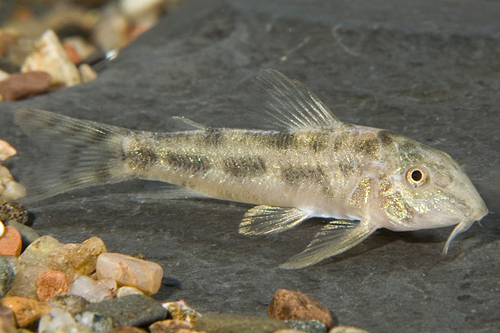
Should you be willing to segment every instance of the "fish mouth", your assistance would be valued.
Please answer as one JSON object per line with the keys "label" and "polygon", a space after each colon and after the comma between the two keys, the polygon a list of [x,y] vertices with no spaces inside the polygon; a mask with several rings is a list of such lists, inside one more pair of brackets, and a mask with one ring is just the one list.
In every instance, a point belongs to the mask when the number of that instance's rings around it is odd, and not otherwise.
{"label": "fish mouth", "polygon": [[468,230],[474,223],[475,222],[480,220],[485,216],[488,214],[488,210],[485,204],[483,202],[483,208],[478,215],[478,218],[474,218],[469,220],[463,221],[457,224],[450,235],[449,236],[443,249],[443,253],[445,256],[448,252],[449,246],[456,236]]}

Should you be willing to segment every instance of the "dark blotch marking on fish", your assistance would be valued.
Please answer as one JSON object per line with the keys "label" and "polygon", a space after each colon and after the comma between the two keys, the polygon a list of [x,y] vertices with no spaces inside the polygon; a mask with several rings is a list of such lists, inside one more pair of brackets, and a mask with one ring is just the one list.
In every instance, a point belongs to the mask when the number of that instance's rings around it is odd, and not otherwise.
{"label": "dark blotch marking on fish", "polygon": [[321,133],[318,133],[314,134],[312,139],[311,142],[311,147],[315,153],[316,152],[317,152],[325,150],[328,146],[329,139],[329,135],[327,134]]}
{"label": "dark blotch marking on fish", "polygon": [[394,138],[398,135],[397,134],[391,131],[387,130],[380,130],[377,134],[378,139],[379,139],[383,146],[386,146],[391,144],[394,142]]}
{"label": "dark blotch marking on fish", "polygon": [[275,134],[271,134],[267,136],[263,137],[266,141],[267,139],[268,146],[279,149],[280,150],[284,150],[298,147],[297,137],[294,134],[290,133],[277,133]]}
{"label": "dark blotch marking on fish", "polygon": [[205,131],[203,135],[203,142],[208,145],[215,147],[217,147],[221,145],[224,139],[224,132],[222,129],[218,128],[214,128],[208,127]]}
{"label": "dark blotch marking on fish", "polygon": [[379,140],[375,137],[368,137],[370,138],[363,139],[358,143],[360,144],[356,145],[356,150],[361,153],[372,156],[372,157],[376,157],[380,147],[379,146]]}
{"label": "dark blotch marking on fish", "polygon": [[352,161],[347,160],[339,162],[339,168],[344,175],[350,175],[354,173],[355,167]]}
{"label": "dark blotch marking on fish", "polygon": [[253,176],[257,176],[262,174],[266,172],[267,168],[266,164],[263,158],[259,156],[251,156],[247,157],[232,157],[224,159],[224,168],[226,172],[236,177]]}
{"label": "dark blotch marking on fish", "polygon": [[289,168],[283,168],[281,172],[281,176],[284,181],[289,184],[292,185],[303,182],[308,180],[320,183],[324,181],[325,175],[321,167],[291,167]]}
{"label": "dark blotch marking on fish", "polygon": [[201,173],[205,173],[209,171],[212,167],[209,159],[205,156],[198,154],[180,154],[172,152],[168,152],[167,157],[167,163],[173,168],[177,171],[180,170],[187,174],[192,174],[197,175]]}
{"label": "dark blotch marking on fish", "polygon": [[134,169],[136,168],[145,171],[150,169],[158,161],[158,157],[155,152],[147,148],[141,148],[134,150],[127,153],[126,156],[127,161],[130,167]]}
{"label": "dark blotch marking on fish", "polygon": [[341,149],[350,139],[349,137],[350,133],[346,132],[342,132],[336,137],[333,143],[333,147],[334,151],[337,151]]}

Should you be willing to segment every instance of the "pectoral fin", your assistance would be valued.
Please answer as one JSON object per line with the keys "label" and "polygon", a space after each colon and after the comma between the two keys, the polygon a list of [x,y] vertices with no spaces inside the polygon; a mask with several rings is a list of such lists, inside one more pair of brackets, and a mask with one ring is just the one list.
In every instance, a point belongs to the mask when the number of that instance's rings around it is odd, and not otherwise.
{"label": "pectoral fin", "polygon": [[254,207],[247,211],[239,227],[239,233],[247,235],[257,235],[282,232],[291,228],[299,224],[309,217],[306,213],[299,209],[295,208],[285,208],[261,205]]}
{"label": "pectoral fin", "polygon": [[339,221],[332,221],[323,227],[304,251],[292,257],[285,263],[280,266],[280,268],[289,269],[297,269],[312,265],[326,258],[337,255],[344,252],[360,243],[377,229],[361,222]]}

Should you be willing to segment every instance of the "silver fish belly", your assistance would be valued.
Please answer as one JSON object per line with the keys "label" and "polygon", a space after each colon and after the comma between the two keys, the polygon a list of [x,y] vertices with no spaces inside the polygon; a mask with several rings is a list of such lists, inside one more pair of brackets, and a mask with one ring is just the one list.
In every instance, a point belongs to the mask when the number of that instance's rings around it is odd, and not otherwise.
{"label": "silver fish belly", "polygon": [[276,71],[262,70],[257,78],[264,98],[261,111],[275,124],[275,130],[258,130],[214,128],[184,120],[197,129],[187,131],[160,133],[135,131],[89,121],[75,119],[41,110],[21,109],[16,111],[15,122],[39,144],[51,144],[53,164],[44,172],[44,177],[28,194],[28,199],[38,200],[78,188],[136,178],[165,181],[216,198],[257,205],[247,211],[240,225],[240,234],[255,235],[281,232],[291,228],[312,217],[331,218],[306,249],[281,266],[285,268],[301,268],[346,251],[361,242],[379,228],[401,231],[457,225],[445,245],[445,253],[452,239],[488,213],[486,206],[473,185],[457,164],[447,154],[390,131],[343,123],[306,87]]}

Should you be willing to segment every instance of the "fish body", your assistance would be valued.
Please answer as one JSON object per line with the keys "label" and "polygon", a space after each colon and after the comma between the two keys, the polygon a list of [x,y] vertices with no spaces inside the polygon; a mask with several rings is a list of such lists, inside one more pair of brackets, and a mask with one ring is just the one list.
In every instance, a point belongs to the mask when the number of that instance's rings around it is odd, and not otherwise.
{"label": "fish body", "polygon": [[29,196],[39,199],[82,187],[136,178],[165,181],[216,198],[257,205],[246,213],[240,225],[240,234],[255,235],[281,232],[295,226],[312,217],[332,218],[321,230],[306,249],[284,264],[283,268],[298,268],[307,266],[343,252],[358,244],[379,228],[402,231],[457,225],[445,245],[445,253],[452,239],[488,213],[487,208],[474,186],[453,159],[447,154],[390,131],[340,122],[318,98],[303,85],[274,70],[263,70],[258,77],[263,98],[262,111],[275,125],[275,130],[261,130],[213,128],[185,120],[195,130],[161,133],[136,131],[63,116],[40,110],[23,109],[16,111],[15,119],[24,131],[40,143],[49,143],[54,150],[53,165],[46,172],[45,177]]}

